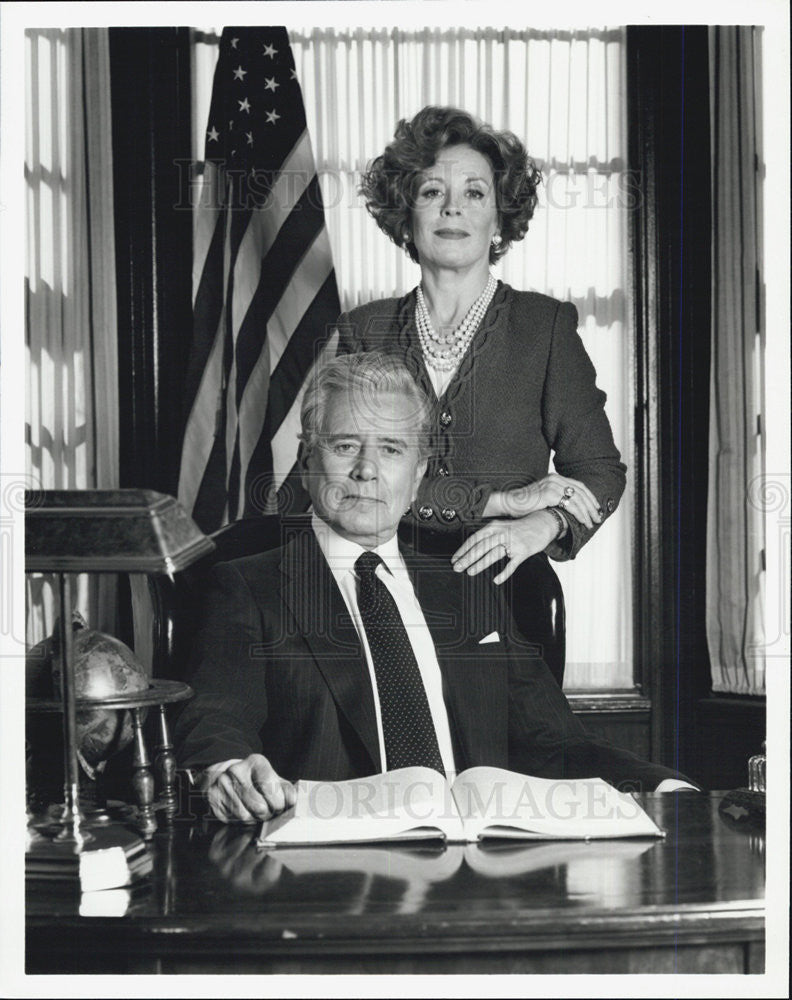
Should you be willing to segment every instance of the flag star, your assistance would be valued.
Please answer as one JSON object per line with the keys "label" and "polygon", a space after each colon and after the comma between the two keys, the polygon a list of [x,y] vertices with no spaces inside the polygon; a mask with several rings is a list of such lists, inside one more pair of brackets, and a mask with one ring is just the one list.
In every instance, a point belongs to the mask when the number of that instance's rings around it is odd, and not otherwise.
{"label": "flag star", "polygon": [[249,114],[250,112],[250,105],[246,96],[243,101],[238,101],[240,111],[244,111]]}
{"label": "flag star", "polygon": [[213,126],[207,133],[208,139],[210,141],[218,141],[219,134]]}
{"label": "flag star", "polygon": [[296,80],[297,78],[297,72],[295,68],[291,68],[290,71],[290,79],[292,80]]}
{"label": "flag star", "polygon": [[280,86],[274,78],[265,78],[265,85],[264,89],[274,91]]}
{"label": "flag star", "polygon": [[243,81],[244,76],[249,72],[245,70],[240,66],[233,71],[234,78],[238,80]]}
{"label": "flag star", "polygon": [[245,133],[248,145],[253,146],[253,136],[252,132],[247,132]]}
{"label": "flag star", "polygon": [[236,49],[238,44],[239,39],[240,38],[236,37],[231,39],[230,43],[232,48]]}
{"label": "flag star", "polygon": [[274,108],[273,110],[266,112],[267,123],[271,123],[274,124],[281,117]]}
{"label": "flag star", "polygon": [[740,820],[743,816],[748,815],[748,810],[741,806],[733,803],[730,806],[723,810],[723,812],[732,816],[736,820]]}
{"label": "flag star", "polygon": [[277,51],[272,44],[264,45],[263,55],[272,58],[276,55]]}

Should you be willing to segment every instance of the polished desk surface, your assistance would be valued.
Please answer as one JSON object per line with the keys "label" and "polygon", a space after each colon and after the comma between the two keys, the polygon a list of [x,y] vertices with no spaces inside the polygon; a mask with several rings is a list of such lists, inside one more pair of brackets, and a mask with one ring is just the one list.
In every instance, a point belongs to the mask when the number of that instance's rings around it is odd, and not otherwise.
{"label": "polished desk surface", "polygon": [[81,897],[47,887],[27,887],[27,967],[29,972],[222,972],[354,971],[358,972],[475,971],[508,972],[762,972],[764,931],[764,839],[719,810],[724,793],[642,795],[643,805],[667,834],[663,840],[510,843],[411,847],[329,847],[261,852],[255,848],[255,829],[203,820],[179,821],[154,837],[155,872],[136,889]]}

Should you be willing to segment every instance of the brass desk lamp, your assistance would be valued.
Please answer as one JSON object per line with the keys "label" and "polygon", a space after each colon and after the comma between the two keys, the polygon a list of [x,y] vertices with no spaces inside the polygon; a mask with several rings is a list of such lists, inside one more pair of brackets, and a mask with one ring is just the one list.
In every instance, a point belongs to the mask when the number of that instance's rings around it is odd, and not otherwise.
{"label": "brass desk lamp", "polygon": [[[77,707],[125,708],[132,711],[136,739],[143,755],[143,764],[134,778],[143,792],[139,794],[141,827],[145,836],[150,836],[156,827],[151,806],[153,783],[141,731],[140,710],[146,706],[159,706],[164,742],[168,744],[164,705],[191,696],[188,685],[152,680],[149,690],[131,695],[77,700],[73,653],[71,573],[98,572],[122,572],[172,575],[214,549],[214,543],[205,536],[173,497],[147,490],[105,490],[27,491],[25,498],[25,534],[26,572],[57,573],[59,597],[59,644],[61,663],[61,697],[54,705],[39,705],[38,709],[63,711],[64,801],[50,859],[70,860],[87,852],[106,848],[118,842],[130,858],[144,846],[129,843],[130,833],[119,825],[96,831],[87,824],[80,805],[77,721]],[[37,840],[35,858],[44,859],[48,845]],[[172,754],[165,770],[173,771]],[[172,784],[166,795],[173,796]]]}

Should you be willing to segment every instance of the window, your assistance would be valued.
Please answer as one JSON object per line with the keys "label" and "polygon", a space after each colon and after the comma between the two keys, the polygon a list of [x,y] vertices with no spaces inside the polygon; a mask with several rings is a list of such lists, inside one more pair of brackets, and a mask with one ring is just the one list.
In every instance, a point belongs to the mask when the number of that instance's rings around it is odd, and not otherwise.
{"label": "window", "polygon": [[[289,33],[322,189],[342,306],[346,308],[379,297],[404,293],[419,281],[418,268],[377,230],[356,193],[360,172],[391,138],[396,122],[430,103],[457,105],[520,136],[545,175],[540,204],[528,234],[495,269],[495,275],[519,289],[533,289],[576,304],[580,332],[608,398],[607,411],[623,458],[631,465],[634,396],[631,329],[627,292],[627,211],[631,194],[626,166],[625,45],[623,28],[570,31],[431,29],[415,32],[361,28],[341,31],[325,29]],[[624,688],[633,687],[632,486],[631,477],[619,510],[573,563],[555,564],[564,588],[567,605],[567,689]],[[194,60],[194,154],[197,162],[202,156],[219,31],[195,31]]]}

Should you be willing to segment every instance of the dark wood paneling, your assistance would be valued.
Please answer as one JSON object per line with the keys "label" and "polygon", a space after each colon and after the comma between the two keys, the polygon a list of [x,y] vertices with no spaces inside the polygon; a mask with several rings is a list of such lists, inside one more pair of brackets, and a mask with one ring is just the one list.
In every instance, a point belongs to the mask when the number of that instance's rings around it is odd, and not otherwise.
{"label": "dark wood paneling", "polygon": [[192,330],[191,274],[192,270],[192,220],[189,202],[189,168],[191,146],[189,30],[185,28],[110,28],[111,92],[113,129],[113,167],[118,315],[120,447],[120,486],[150,488],[171,494],[176,493],[182,424],[183,384]]}
{"label": "dark wood paneling", "polygon": [[564,949],[541,955],[497,952],[490,954],[435,954],[428,950],[425,954],[404,956],[395,955],[309,956],[298,959],[239,956],[208,958],[197,955],[189,960],[150,958],[138,955],[126,961],[96,956],[36,960],[36,973],[118,974],[122,972],[140,974],[217,975],[307,975],[443,975],[480,974],[503,975],[526,974],[694,974],[698,973],[739,974],[763,971],[763,959],[760,968],[746,968],[746,945],[737,943],[707,946],[581,950]]}
{"label": "dark wood paneling", "polygon": [[698,712],[700,739],[700,758],[699,771],[702,783],[709,788],[728,789],[747,786],[748,778],[747,763],[749,757],[762,752],[762,744],[766,736],[766,699],[734,696],[712,696],[699,701]]}
{"label": "dark wood paneling", "polygon": [[651,702],[637,691],[579,692],[566,692],[574,713],[579,716],[586,729],[598,738],[604,738],[619,747],[630,751],[644,758],[651,758],[650,731]]}
{"label": "dark wood paneling", "polygon": [[692,27],[634,27],[627,30],[628,76],[629,163],[636,204],[632,217],[633,292],[636,339],[635,483],[638,500],[635,563],[637,681],[652,701],[652,757],[695,777],[697,755],[696,702],[710,687],[704,608],[709,386],[710,296],[711,271],[708,43],[706,26]]}

